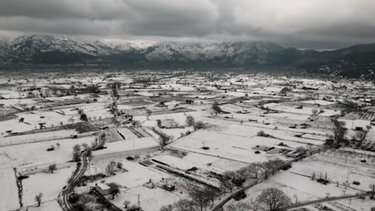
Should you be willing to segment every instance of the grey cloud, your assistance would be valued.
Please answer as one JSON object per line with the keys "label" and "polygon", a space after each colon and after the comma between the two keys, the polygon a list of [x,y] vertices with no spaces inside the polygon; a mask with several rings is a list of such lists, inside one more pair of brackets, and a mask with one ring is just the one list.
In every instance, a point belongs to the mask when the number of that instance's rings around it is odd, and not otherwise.
{"label": "grey cloud", "polygon": [[266,0],[78,0],[0,0],[0,34],[27,34],[31,33],[64,34],[68,35],[97,37],[99,39],[115,38],[124,39],[148,39],[177,40],[181,39],[226,41],[235,40],[257,40],[272,41],[289,46],[313,48],[330,48],[341,47],[358,43],[375,42],[375,2],[371,0]]}

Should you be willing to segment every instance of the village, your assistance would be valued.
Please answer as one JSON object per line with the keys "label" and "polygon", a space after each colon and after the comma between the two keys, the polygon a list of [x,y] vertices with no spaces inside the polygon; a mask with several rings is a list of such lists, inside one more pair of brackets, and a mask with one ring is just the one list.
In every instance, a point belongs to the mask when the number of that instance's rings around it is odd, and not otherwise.
{"label": "village", "polygon": [[88,72],[68,73],[52,72],[31,72],[22,74],[10,73],[0,77],[0,211],[18,210],[39,211],[89,211],[93,210],[116,211],[189,211],[294,210],[367,211],[375,209],[375,85],[373,81],[272,75],[272,74],[169,71],[105,72]]}

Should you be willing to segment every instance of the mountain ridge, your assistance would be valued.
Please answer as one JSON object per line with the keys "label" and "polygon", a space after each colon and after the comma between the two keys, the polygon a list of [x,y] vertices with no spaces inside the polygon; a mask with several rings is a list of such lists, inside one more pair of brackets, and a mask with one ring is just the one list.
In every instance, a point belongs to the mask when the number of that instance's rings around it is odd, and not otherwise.
{"label": "mountain ridge", "polygon": [[333,75],[338,75],[352,77],[364,77],[373,79],[375,67],[375,44],[362,44],[340,49],[326,51],[304,50],[284,47],[271,42],[157,42],[141,46],[128,42],[117,44],[111,44],[95,40],[80,40],[65,36],[37,35],[24,35],[8,41],[0,38],[0,64],[5,65],[100,65],[148,68],[172,68],[176,67],[183,68],[242,68],[246,69],[257,68],[293,68]]}

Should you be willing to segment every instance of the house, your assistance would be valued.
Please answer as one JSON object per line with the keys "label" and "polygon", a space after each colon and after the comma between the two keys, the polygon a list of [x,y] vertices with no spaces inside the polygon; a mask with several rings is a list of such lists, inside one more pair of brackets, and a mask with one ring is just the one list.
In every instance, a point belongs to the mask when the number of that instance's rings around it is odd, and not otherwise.
{"label": "house", "polygon": [[167,191],[171,192],[175,190],[175,186],[173,185],[169,185],[165,184],[161,186],[161,188]]}
{"label": "house", "polygon": [[165,119],[161,120],[158,120],[157,123],[160,128],[175,128],[179,127],[178,123],[173,119]]}
{"label": "house", "polygon": [[95,186],[96,190],[101,194],[105,196],[108,195],[109,195],[109,193],[110,187],[107,185],[103,183],[96,183]]}

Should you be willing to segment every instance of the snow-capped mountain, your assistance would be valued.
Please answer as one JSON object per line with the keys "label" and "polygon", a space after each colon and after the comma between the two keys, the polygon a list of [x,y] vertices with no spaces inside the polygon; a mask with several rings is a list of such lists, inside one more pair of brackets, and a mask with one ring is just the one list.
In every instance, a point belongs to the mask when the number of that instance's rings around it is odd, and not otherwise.
{"label": "snow-capped mountain", "polygon": [[[9,42],[0,42],[0,57],[2,63],[35,64],[50,64],[101,63],[139,63],[158,63],[179,62],[183,63],[190,62],[203,62],[224,63],[229,62],[237,65],[250,63],[257,64],[267,63],[267,54],[283,50],[284,48],[272,43],[259,42],[255,43],[236,42],[234,43],[186,43],[166,42],[142,43],[126,42],[114,43],[95,41],[84,41],[62,36],[35,35],[29,36],[21,36]],[[129,61],[129,58],[134,59],[138,59],[138,61]]]}
{"label": "snow-capped mountain", "polygon": [[275,44],[263,42],[250,43],[240,42],[234,43],[160,43],[150,48],[145,57],[150,61],[166,61],[175,60],[183,62],[206,61],[210,61],[217,60],[218,63],[230,62],[234,64],[245,64],[250,61],[254,63],[263,63],[267,54],[285,49]]}
{"label": "snow-capped mountain", "polygon": [[6,65],[100,65],[139,68],[240,68],[247,69],[251,68],[294,69],[302,69],[324,73],[357,76],[374,72],[375,68],[375,44],[359,45],[343,49],[327,51],[303,50],[292,48],[286,48],[270,42],[161,42],[135,41],[86,41],[64,36],[36,35],[18,37],[13,40],[0,40],[0,64]]}

